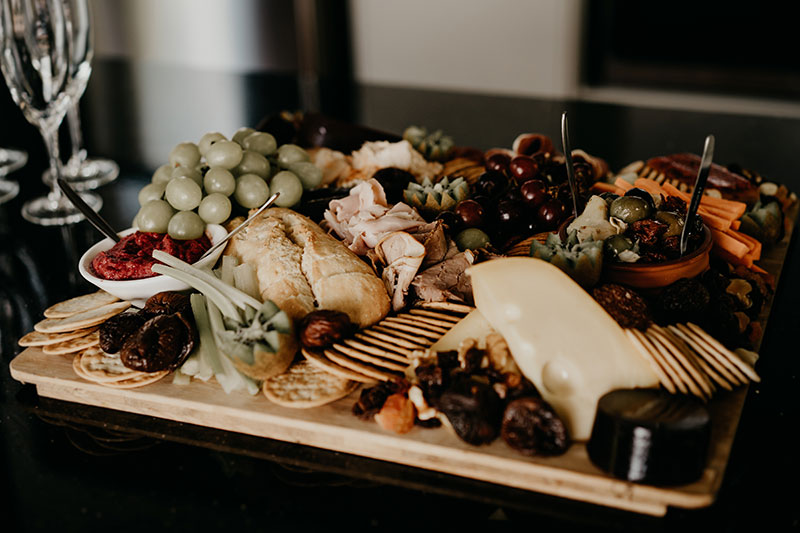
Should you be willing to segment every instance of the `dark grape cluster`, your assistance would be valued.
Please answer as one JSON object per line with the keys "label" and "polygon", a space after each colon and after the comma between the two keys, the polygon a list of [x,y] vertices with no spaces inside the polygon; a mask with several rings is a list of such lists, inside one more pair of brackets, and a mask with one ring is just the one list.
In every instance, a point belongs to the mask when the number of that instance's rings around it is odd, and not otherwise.
{"label": "dark grape cluster", "polygon": [[441,217],[453,231],[458,232],[466,228],[478,228],[485,232],[495,246],[501,246],[514,236],[526,236],[538,232],[555,230],[568,214],[571,201],[564,163],[554,160],[549,153],[538,153],[533,156],[525,155],[510,156],[505,153],[495,153],[486,158],[486,170],[472,186],[472,197],[462,201],[450,213],[442,213]]}

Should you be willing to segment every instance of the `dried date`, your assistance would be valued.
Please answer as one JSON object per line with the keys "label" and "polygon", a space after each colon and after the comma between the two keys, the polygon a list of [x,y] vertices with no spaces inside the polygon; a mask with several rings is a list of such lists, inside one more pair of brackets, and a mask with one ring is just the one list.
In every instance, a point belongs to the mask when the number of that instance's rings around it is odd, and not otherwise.
{"label": "dried date", "polygon": [[570,445],[570,439],[565,425],[552,408],[543,399],[535,397],[525,397],[511,401],[507,406],[503,415],[501,430],[502,437],[507,444],[516,450],[527,455],[558,455],[564,453]]}

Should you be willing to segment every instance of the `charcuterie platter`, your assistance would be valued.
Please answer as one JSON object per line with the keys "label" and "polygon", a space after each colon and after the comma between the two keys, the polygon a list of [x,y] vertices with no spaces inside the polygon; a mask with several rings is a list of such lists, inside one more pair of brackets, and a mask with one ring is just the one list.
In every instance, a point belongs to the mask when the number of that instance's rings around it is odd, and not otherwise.
{"label": "charcuterie platter", "polygon": [[[141,209],[120,243],[93,247],[81,261],[82,273],[102,290],[52,306],[20,344],[28,347],[10,363],[13,378],[34,385],[41,396],[323,448],[645,514],[664,515],[669,507],[698,508],[712,504],[721,485],[749,382],[758,381],[757,352],[796,217],[796,198],[784,188],[740,167],[713,168],[696,217],[685,217],[699,158],[682,155],[655,157],[612,173],[603,160],[576,149],[571,153],[578,189],[566,188],[565,159],[544,135],[519,135],[511,148],[484,151],[456,146],[442,133],[409,127],[402,140],[333,140],[324,147],[308,140],[307,124],[296,116],[280,119],[295,127],[291,136],[272,119],[227,138],[216,132],[177,146],[138,197]],[[195,262],[225,230],[231,230],[276,191],[280,200],[232,238],[215,264]],[[169,290],[152,290],[154,279],[178,283]],[[689,236],[686,253],[678,245],[684,229]]]}

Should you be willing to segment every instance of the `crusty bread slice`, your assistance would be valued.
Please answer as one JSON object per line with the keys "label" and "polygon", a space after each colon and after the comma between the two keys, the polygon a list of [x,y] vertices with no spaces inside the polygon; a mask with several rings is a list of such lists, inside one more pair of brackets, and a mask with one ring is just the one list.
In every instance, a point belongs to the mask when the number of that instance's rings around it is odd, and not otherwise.
{"label": "crusty bread slice", "polygon": [[[289,209],[281,208],[270,208],[232,239],[224,252],[254,266],[262,298],[272,300],[295,320],[317,309],[329,309],[345,312],[359,328],[371,325],[384,317],[389,311],[389,298],[383,283],[370,267],[343,244],[306,217]],[[238,225],[236,221],[231,221],[232,226]]]}

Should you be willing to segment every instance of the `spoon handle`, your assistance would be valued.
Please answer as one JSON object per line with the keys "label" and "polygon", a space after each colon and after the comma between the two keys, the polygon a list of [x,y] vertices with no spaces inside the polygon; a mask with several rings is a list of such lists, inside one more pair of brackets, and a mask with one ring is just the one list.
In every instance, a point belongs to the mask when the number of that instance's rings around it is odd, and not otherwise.
{"label": "spoon handle", "polygon": [[683,256],[687,249],[690,224],[697,212],[705,187],[710,170],[714,151],[715,139],[713,135],[708,135],[705,139],[703,154],[694,187],[680,239],[680,255]]}
{"label": "spoon handle", "polygon": [[561,128],[562,146],[566,161],[566,171],[572,199],[573,209],[573,215],[578,218],[578,196],[577,185],[575,176],[569,138],[567,113],[565,110],[562,114]]}
{"label": "spoon handle", "polygon": [[77,192],[62,178],[58,178],[57,183],[64,194],[98,231],[115,242],[119,242],[120,238],[111,226],[83,200]]}

